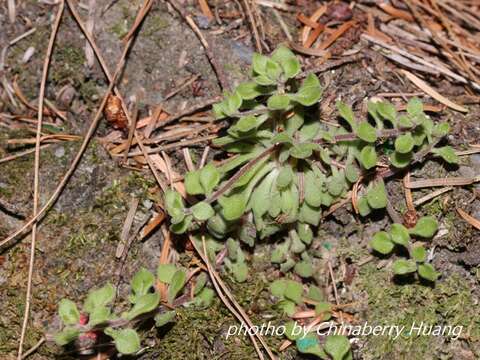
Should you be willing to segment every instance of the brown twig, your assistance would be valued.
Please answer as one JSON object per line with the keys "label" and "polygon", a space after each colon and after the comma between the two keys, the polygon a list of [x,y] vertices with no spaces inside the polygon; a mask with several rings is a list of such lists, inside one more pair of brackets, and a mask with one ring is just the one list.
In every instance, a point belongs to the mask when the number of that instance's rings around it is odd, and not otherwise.
{"label": "brown twig", "polygon": [[[51,57],[57,34],[59,28],[65,5],[64,0],[62,0],[59,5],[53,29],[51,33],[44,61],[39,93],[38,116],[35,150],[34,171],[34,183],[33,206],[33,217],[37,216],[39,204],[39,189],[40,149],[43,114],[44,100],[47,80]],[[35,260],[36,243],[37,235],[37,225],[35,222],[32,227],[29,266],[28,271],[27,288],[26,293],[24,314],[19,343],[17,359],[22,360],[23,348],[30,312],[32,292],[32,283]]]}

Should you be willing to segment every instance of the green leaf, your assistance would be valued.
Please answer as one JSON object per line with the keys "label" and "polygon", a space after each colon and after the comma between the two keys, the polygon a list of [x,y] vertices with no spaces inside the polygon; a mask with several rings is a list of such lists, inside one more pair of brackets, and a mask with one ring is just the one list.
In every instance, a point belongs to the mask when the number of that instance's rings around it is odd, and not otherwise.
{"label": "green leaf", "polygon": [[224,100],[225,105],[224,108],[228,116],[231,116],[237,112],[240,107],[242,103],[242,99],[241,97],[238,93],[234,92],[226,97]]}
{"label": "green leaf", "polygon": [[193,218],[194,217],[190,215],[185,217],[182,221],[175,223],[172,219],[172,223],[169,230],[176,234],[180,234],[186,232],[191,224]]}
{"label": "green leaf", "polygon": [[402,168],[408,165],[412,159],[413,156],[411,152],[403,154],[396,151],[395,150],[390,157],[391,164],[398,168]]}
{"label": "green leaf", "polygon": [[322,189],[323,181],[312,172],[314,171],[309,171],[305,173],[304,180],[304,194],[305,200],[310,206],[317,207],[321,205],[322,198],[320,189]]}
{"label": "green leaf", "polygon": [[185,286],[186,280],[186,273],[182,270],[177,270],[173,276],[169,287],[168,290],[167,298],[169,303],[172,304],[178,294],[183,288]]}
{"label": "green leaf", "polygon": [[305,106],[311,106],[318,102],[322,94],[322,89],[319,81],[316,75],[310,73],[305,79],[300,87],[298,91],[294,96],[295,101]]}
{"label": "green leaf", "polygon": [[311,277],[313,274],[313,267],[311,262],[303,261],[299,261],[301,262],[297,262],[294,268],[295,273],[299,275],[300,277],[305,278]]}
{"label": "green leaf", "polygon": [[407,113],[412,117],[416,117],[422,114],[423,114],[423,105],[420,99],[416,97],[412,97],[408,102],[407,107]]}
{"label": "green leaf", "polygon": [[284,46],[279,46],[272,54],[272,59],[280,64],[283,70],[284,75],[285,79],[289,79],[294,77],[300,72],[301,68],[300,63],[297,58],[292,51],[288,48]]}
{"label": "green leaf", "polygon": [[301,241],[308,245],[309,243],[310,245],[313,239],[313,233],[310,226],[307,224],[298,223],[297,228],[297,232],[299,237]]}
{"label": "green leaf", "polygon": [[392,267],[395,275],[403,275],[415,272],[417,268],[415,261],[411,260],[409,260],[399,259],[394,262]]}
{"label": "green leaf", "polygon": [[286,285],[287,285],[285,280],[281,279],[282,280],[276,280],[271,283],[269,287],[271,292],[273,296],[280,298],[283,298],[286,289]]}
{"label": "green leaf", "polygon": [[403,154],[408,153],[413,149],[414,143],[412,136],[409,132],[405,134],[400,136],[395,140],[395,150],[398,152]]}
{"label": "green leaf", "polygon": [[236,92],[240,95],[242,99],[247,100],[251,100],[255,98],[260,95],[262,95],[266,93],[265,88],[263,88],[254,82],[244,82],[246,83],[242,83],[236,88]]}
{"label": "green leaf", "polygon": [[134,276],[131,281],[131,286],[132,290],[136,297],[138,297],[147,294],[153,286],[155,282],[155,278],[153,274],[145,268],[141,268]]}
{"label": "green leaf", "polygon": [[277,175],[277,171],[275,170],[268,174],[254,190],[249,201],[249,206],[252,210],[256,218],[257,217],[262,217],[268,210],[270,206],[271,193],[271,189],[274,181]]}
{"label": "green leaf", "polygon": [[283,110],[287,109],[290,103],[290,97],[284,94],[274,94],[268,99],[267,103],[267,107],[271,110]]}
{"label": "green leaf", "polygon": [[322,359],[327,359],[328,357],[324,350],[320,347],[318,339],[316,333],[310,333],[303,337],[296,340],[296,346],[299,352],[301,353],[314,355]]}
{"label": "green leaf", "polygon": [[277,81],[268,77],[269,76],[263,75],[257,75],[259,76],[254,76],[253,79],[258,85],[264,86],[268,86],[275,85]]}
{"label": "green leaf", "polygon": [[211,205],[206,202],[203,201],[196,204],[191,208],[192,212],[194,218],[200,221],[204,221],[209,219],[210,218],[215,214],[214,210]]}
{"label": "green leaf", "polygon": [[394,247],[394,243],[392,242],[389,234],[383,231],[379,231],[381,232],[376,233],[370,242],[370,246],[376,251],[384,255],[390,254]]}
{"label": "green leaf", "polygon": [[377,160],[377,155],[375,149],[375,147],[371,145],[368,145],[363,147],[360,154],[360,161],[362,166],[367,170],[372,168],[376,166]]}
{"label": "green leaf", "polygon": [[346,336],[338,335],[331,335],[327,337],[324,347],[325,352],[332,357],[333,360],[343,360],[344,358],[350,350],[350,344]]}
{"label": "green leaf", "polygon": [[308,292],[307,297],[312,300],[319,302],[324,300],[324,296],[322,291],[319,287],[315,286],[311,285],[313,286],[310,286]]}
{"label": "green leaf", "polygon": [[190,171],[192,172],[187,172],[185,176],[184,182],[187,193],[191,195],[195,195],[204,194],[204,190],[200,183],[200,175],[198,171]]}
{"label": "green leaf", "polygon": [[438,225],[436,220],[431,216],[427,216],[420,218],[417,222],[417,223],[413,229],[409,229],[411,234],[426,238],[431,238],[436,233],[438,229]]}
{"label": "green leaf", "polygon": [[277,305],[278,308],[282,310],[282,312],[288,315],[288,316],[292,316],[296,311],[296,305],[293,301],[287,300],[281,300]]}
{"label": "green leaf", "polygon": [[220,179],[220,174],[217,168],[211,163],[209,163],[200,170],[200,182],[206,194],[210,194],[212,191],[217,185]]}
{"label": "green leaf", "polygon": [[266,66],[267,62],[269,59],[265,56],[258,53],[254,53],[252,57],[252,70],[256,73],[260,75],[266,75]]}
{"label": "green leaf", "polygon": [[327,190],[332,196],[336,197],[340,195],[344,189],[345,184],[345,180],[343,174],[340,173],[338,174],[330,177],[327,182]]}
{"label": "green leaf", "polygon": [[194,289],[194,295],[196,295],[203,289],[206,284],[208,277],[206,273],[204,272],[202,272],[196,279]]}
{"label": "green leaf", "polygon": [[235,129],[236,129],[241,132],[245,133],[257,127],[257,120],[255,116],[253,115],[248,115],[250,116],[245,116],[240,118],[235,125]]}
{"label": "green leaf", "polygon": [[170,284],[174,275],[177,270],[175,265],[171,264],[160,264],[157,269],[157,276],[158,280],[164,283]]}
{"label": "green leaf", "polygon": [[116,347],[118,351],[122,354],[133,354],[140,350],[140,340],[139,336],[135,330],[131,329],[126,329],[116,330],[110,327],[105,329],[105,334],[113,338]]}
{"label": "green leaf", "polygon": [[390,232],[391,240],[395,243],[400,245],[407,246],[410,240],[410,236],[407,228],[401,224],[395,223],[390,227]]}
{"label": "green leaf", "polygon": [[228,196],[224,196],[220,197],[218,201],[222,207],[222,214],[225,219],[229,221],[235,220],[241,217],[245,211],[247,205],[247,201],[244,193],[239,193]]}
{"label": "green leaf", "polygon": [[72,328],[67,327],[54,335],[54,340],[59,346],[63,346],[68,344],[74,340],[80,335],[80,331],[78,329]]}
{"label": "green leaf", "polygon": [[236,281],[240,283],[244,282],[247,280],[248,274],[248,267],[246,263],[244,262],[236,262],[238,263],[233,263],[231,266],[231,270]]}
{"label": "green leaf", "polygon": [[88,313],[92,312],[98,307],[102,307],[106,305],[114,299],[115,295],[115,289],[111,283],[108,283],[104,286],[96,290],[90,291],[83,305],[83,309]]}
{"label": "green leaf", "polygon": [[291,183],[293,180],[294,174],[291,166],[287,164],[287,166],[282,167],[279,172],[277,177],[276,184],[277,188],[282,189],[289,187]]}
{"label": "green leaf", "polygon": [[403,129],[406,128],[412,128],[414,124],[413,123],[410,119],[410,118],[404,115],[401,115],[398,119],[398,124],[399,128]]}
{"label": "green leaf", "polygon": [[[321,216],[322,211],[320,207],[314,207],[309,205],[309,204],[305,202],[301,205],[300,210],[298,216],[298,220],[304,223],[307,223],[314,226],[318,226]],[[329,194],[323,194],[325,198]]]}
{"label": "green leaf", "polygon": [[384,118],[388,120],[395,126],[397,114],[395,107],[389,102],[387,101],[377,102],[377,112]]}
{"label": "green leaf", "polygon": [[357,204],[359,212],[360,215],[363,216],[363,217],[369,215],[371,211],[372,210],[368,204],[367,198],[364,196],[363,196],[358,199]]}
{"label": "green leaf", "polygon": [[154,318],[156,327],[161,327],[173,321],[176,315],[176,313],[173,309],[172,311],[169,311],[162,313],[157,314]]}
{"label": "green leaf", "polygon": [[212,303],[215,296],[215,292],[211,289],[209,288],[205,288],[194,298],[195,305],[203,307],[209,307]]}
{"label": "green leaf", "polygon": [[387,204],[387,198],[385,186],[383,180],[379,179],[374,181],[369,187],[366,194],[367,201],[369,206],[374,209],[378,209],[385,208]]}
{"label": "green leaf", "polygon": [[347,180],[351,183],[355,183],[359,178],[360,174],[360,170],[354,164],[350,163],[349,165],[348,163],[345,169],[345,176]]}
{"label": "green leaf", "polygon": [[420,264],[418,267],[418,272],[419,276],[425,279],[433,282],[436,281],[440,274],[439,273],[435,271],[434,267],[430,264]]}
{"label": "green leaf", "polygon": [[412,258],[417,262],[425,262],[427,257],[427,253],[426,249],[422,246],[417,246],[412,249]]}
{"label": "green leaf", "polygon": [[168,213],[172,218],[172,222],[175,224],[179,223],[185,218],[184,207],[183,201],[179,193],[171,189],[167,189],[165,193],[165,206]]}
{"label": "green leaf", "polygon": [[336,101],[336,106],[338,110],[341,117],[347,121],[353,132],[354,130],[355,132],[357,123],[356,125],[354,114],[352,110],[348,105],[341,101]]}
{"label": "green leaf", "polygon": [[286,280],[286,286],[285,290],[284,295],[287,299],[294,301],[297,304],[301,304],[302,300],[303,287],[301,283],[291,280]]}
{"label": "green leaf", "polygon": [[432,153],[436,154],[440,156],[447,162],[451,164],[458,164],[459,160],[458,156],[455,153],[454,149],[450,146],[443,146],[445,147],[436,148],[432,149]]}
{"label": "green leaf", "polygon": [[299,325],[294,321],[290,321],[285,324],[285,336],[290,340],[294,341],[299,338],[303,336],[303,332],[302,331],[294,330],[297,329]]}
{"label": "green leaf", "polygon": [[140,296],[138,296],[134,305],[131,310],[126,313],[126,319],[131,320],[143,314],[148,313],[156,309],[160,302],[160,294],[156,292],[150,293]]}
{"label": "green leaf", "polygon": [[266,65],[266,76],[270,79],[274,81],[277,81],[282,73],[282,69],[279,64],[275,61],[268,59]]}
{"label": "green leaf", "polygon": [[369,143],[374,143],[377,139],[376,131],[374,127],[367,122],[365,121],[361,121],[358,125],[356,129],[354,130],[359,138]]}
{"label": "green leaf", "polygon": [[72,301],[68,299],[62,299],[59,304],[59,308],[58,312],[61,319],[64,324],[69,325],[77,324],[79,322],[80,318],[80,314],[75,303]]}
{"label": "green leaf", "polygon": [[442,122],[434,126],[433,131],[434,132],[432,132],[435,137],[441,137],[445,136],[449,133],[450,129],[450,125],[446,122]]}
{"label": "green leaf", "polygon": [[315,149],[317,148],[317,145],[312,143],[301,143],[293,146],[290,150],[290,155],[295,158],[300,159],[305,159],[310,157]]}
{"label": "green leaf", "polygon": [[88,325],[92,327],[106,322],[106,321],[110,320],[112,316],[111,314],[111,310],[104,306],[100,306],[102,307],[96,307],[89,315],[89,320]]}
{"label": "green leaf", "polygon": [[332,307],[330,303],[321,301],[315,305],[315,313],[317,316],[322,314],[329,313],[332,311]]}

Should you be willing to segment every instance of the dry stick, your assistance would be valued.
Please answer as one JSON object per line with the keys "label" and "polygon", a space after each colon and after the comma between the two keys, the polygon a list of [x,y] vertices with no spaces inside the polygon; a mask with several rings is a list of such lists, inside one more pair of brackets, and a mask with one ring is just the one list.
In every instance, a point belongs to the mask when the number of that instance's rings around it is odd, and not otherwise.
{"label": "dry stick", "polygon": [[23,354],[22,359],[22,360],[27,358],[30,355],[36,351],[39,347],[45,343],[46,339],[45,337],[42,337],[35,345]]}
{"label": "dry stick", "polygon": [[[33,217],[37,216],[39,201],[39,179],[40,157],[41,129],[42,130],[43,113],[44,99],[50,61],[56,37],[64,10],[65,1],[61,1],[57,12],[55,21],[49,41],[44,62],[39,94],[38,115],[37,129],[35,149],[34,172],[34,184],[33,207]],[[35,257],[37,228],[37,224],[35,222],[32,228],[29,265],[25,303],[24,316],[19,343],[17,360],[22,360],[23,345],[27,329],[31,305],[32,283]]]}
{"label": "dry stick", "polygon": [[91,139],[102,116],[102,113],[107,101],[107,99],[111,92],[124,65],[126,56],[133,41],[126,44],[122,53],[115,72],[113,76],[113,80],[110,84],[99,107],[79,149],[69,168],[61,180],[54,192],[43,207],[40,210],[37,214],[20,228],[0,242],[0,247],[8,243],[29,228],[33,224],[37,222],[56,201],[70,178],[74,172],[84,153]]}
{"label": "dry stick", "polygon": [[255,20],[252,13],[249,2],[249,0],[244,0],[245,7],[247,11],[247,13],[250,23],[254,36],[256,47],[258,52],[262,54],[262,48],[258,31]]}
{"label": "dry stick", "polygon": [[205,52],[219,83],[221,90],[229,90],[229,85],[226,80],[224,72],[217,62],[208,43],[202,33],[198,27],[195,23],[192,17],[176,0],[167,0],[188,24],[199,39],[201,43],[204,48]]}
{"label": "dry stick", "polygon": [[[126,116],[130,125],[134,122],[129,113],[122,95],[115,85],[114,76],[113,78],[95,41],[91,35],[87,30],[78,13],[76,9],[71,2],[71,0],[67,0],[68,5],[71,12],[88,41],[92,47],[97,58],[107,78],[110,82],[110,85],[113,86],[113,90],[119,99],[122,105],[122,108]],[[166,191],[167,187],[160,177],[155,168],[155,166],[148,155],[148,151],[145,147],[136,130],[135,129],[134,134],[135,139],[141,150],[140,154],[143,154],[156,180],[163,191]],[[135,23],[141,23],[140,17],[146,16],[147,12],[142,9],[146,8],[150,9],[151,5],[147,0],[138,15]],[[129,44],[133,41],[130,37]]]}
{"label": "dry stick", "polygon": [[[34,148],[32,149],[26,150],[22,152],[17,153],[0,159],[0,164],[6,162],[13,160],[32,153],[36,151],[36,149]],[[40,149],[44,149],[50,146],[51,144],[40,145]]]}

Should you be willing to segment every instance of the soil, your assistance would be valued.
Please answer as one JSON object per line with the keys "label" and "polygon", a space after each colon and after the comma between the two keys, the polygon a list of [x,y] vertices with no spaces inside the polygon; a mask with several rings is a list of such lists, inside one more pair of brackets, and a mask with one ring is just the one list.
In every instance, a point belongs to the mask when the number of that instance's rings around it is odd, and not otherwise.
{"label": "soil", "polygon": [[[356,303],[350,310],[358,322],[410,325],[414,322],[460,325],[469,330],[457,339],[442,337],[401,337],[395,341],[385,336],[356,338],[353,343],[354,359],[480,359],[480,244],[478,231],[459,217],[455,209],[459,207],[476,218],[480,219],[480,202],[477,185],[455,188],[417,208],[421,215],[434,215],[442,226],[428,247],[433,250],[433,266],[443,274],[435,285],[410,282],[400,285],[392,280],[391,261],[376,259],[364,262],[370,255],[368,242],[373,233],[387,226],[390,220],[383,214],[364,219],[354,216],[349,204],[324,220],[312,246],[328,253],[334,271],[341,303]],[[45,334],[58,326],[57,307],[59,300],[66,297],[80,303],[90,290],[109,281],[119,286],[119,294],[127,293],[132,274],[142,267],[155,271],[164,239],[160,230],[142,241],[134,242],[123,265],[118,263],[115,253],[131,199],[135,196],[141,200],[132,228],[139,226],[152,211],[160,196],[154,179],[148,171],[136,171],[121,167],[108,153],[99,139],[113,130],[103,121],[81,162],[56,204],[39,225],[31,316],[24,348],[29,349]],[[159,104],[168,112],[175,114],[221,94],[218,80],[198,39],[181,17],[165,1],[156,1],[144,22],[129,56],[119,87],[126,98],[137,97],[142,115]],[[141,359],[254,359],[257,355],[247,336],[225,339],[226,330],[237,321],[216,297],[208,310],[180,306],[175,324],[159,330],[145,329]],[[107,86],[104,75],[96,62],[91,68],[86,65],[85,40],[69,11],[65,11],[51,63],[46,98],[63,106],[68,120],[56,124],[60,132],[84,135]],[[354,44],[362,55],[362,60],[319,74],[325,90],[321,106],[322,121],[336,120],[335,101],[340,99],[352,105],[358,118],[365,114],[364,99],[385,92],[418,92],[416,88],[399,78],[394,65],[362,43],[353,31],[336,46],[340,52]],[[10,24],[5,3],[0,6],[0,48],[33,26],[37,31],[9,48],[5,61],[5,77],[15,79],[29,101],[37,99],[42,67],[55,7],[36,1],[17,1],[17,22]],[[15,359],[25,303],[30,237],[25,235],[0,252],[0,359]],[[249,276],[245,283],[236,283],[226,271],[222,275],[239,303],[255,323],[271,322],[280,323],[285,320],[271,296],[267,286],[279,276],[268,260],[272,243],[260,243],[248,254]],[[247,19],[227,31],[214,33],[218,26],[205,21],[194,1],[185,1],[208,38],[214,55],[232,87],[247,77],[251,56],[255,50]],[[15,214],[0,207],[0,239],[17,229],[31,213],[33,193],[33,154],[0,165],[0,199],[15,207]],[[120,53],[122,37],[127,33],[142,2],[123,0],[115,1],[102,17],[101,12],[111,0],[96,0],[95,5],[95,36],[111,70]],[[79,146],[78,141],[51,144],[41,155],[41,203],[45,203],[67,169]],[[469,143],[477,142],[480,135],[480,106],[472,103],[466,116],[449,109],[430,114],[434,120],[448,121],[453,129],[448,141],[460,151]],[[445,167],[442,163],[431,160],[411,170],[413,179],[480,175],[480,155],[463,156],[459,167]],[[263,10],[267,46],[273,49],[286,38],[271,9],[266,6]],[[0,127],[0,159],[18,149],[6,144],[7,139],[30,138],[35,135],[20,126],[16,129]],[[48,342],[31,355],[30,359],[78,358],[77,354]],[[401,177],[388,182],[388,192],[397,211],[403,214],[406,210]],[[37,115],[20,104],[15,107],[1,91],[0,113]],[[442,94],[453,100],[463,94],[463,87],[443,81],[436,84]],[[199,90],[187,87],[168,100],[163,98],[191,76],[200,74]],[[184,249],[181,239],[174,243],[177,262],[187,265],[196,255]],[[325,263],[320,263],[315,278],[319,287],[328,289],[329,273]],[[185,170],[181,151],[169,150],[175,168],[180,174]],[[294,38],[298,31],[293,13],[281,13]],[[280,354],[280,359],[307,359],[291,347]],[[270,346],[276,350],[284,339],[280,337],[266,337]],[[23,55],[31,45],[36,49],[28,63],[22,63]],[[413,192],[415,200],[430,193],[431,188]],[[59,95],[64,88],[73,89],[70,101]],[[235,1],[219,7],[224,11],[236,11]],[[306,67],[317,65],[314,57],[301,59]],[[203,146],[193,148],[194,156],[201,157]],[[305,12],[316,8],[313,1],[305,5]],[[333,292],[328,291],[325,301],[334,302]],[[427,96],[423,96],[424,103],[439,104]]]}

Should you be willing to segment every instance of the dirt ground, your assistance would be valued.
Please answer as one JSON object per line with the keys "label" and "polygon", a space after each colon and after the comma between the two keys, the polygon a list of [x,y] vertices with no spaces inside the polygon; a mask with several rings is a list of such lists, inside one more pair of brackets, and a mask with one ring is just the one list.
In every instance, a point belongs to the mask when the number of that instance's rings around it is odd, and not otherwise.
{"label": "dirt ground", "polygon": [[[460,325],[469,330],[455,340],[443,337],[415,337],[393,340],[385,336],[356,338],[352,345],[355,359],[438,359],[467,360],[480,358],[480,237],[478,231],[459,217],[455,209],[459,207],[480,220],[479,185],[456,188],[416,208],[421,215],[434,215],[441,225],[429,248],[434,250],[433,266],[443,274],[433,287],[417,282],[398,284],[392,281],[388,260],[371,259],[367,244],[372,234],[388,225],[388,218],[382,215],[362,219],[354,215],[349,204],[323,220],[312,246],[327,252],[333,266],[341,303],[356,303],[350,310],[356,321],[380,324],[394,323],[409,326],[414,322]],[[81,162],[59,199],[39,226],[31,316],[24,349],[32,347],[44,334],[57,326],[56,314],[58,301],[65,297],[81,302],[89,290],[110,281],[119,285],[120,294],[128,291],[128,278],[142,266],[153,271],[157,265],[164,239],[160,230],[141,241],[134,242],[123,265],[114,256],[132,196],[141,200],[132,228],[139,226],[152,211],[160,196],[155,180],[148,170],[137,171],[123,167],[109,155],[100,139],[113,130],[102,121]],[[199,40],[180,16],[165,1],[155,1],[130,52],[119,87],[125,98],[137,97],[143,115],[160,103],[168,113],[175,114],[221,94],[217,78]],[[66,111],[67,119],[54,124],[58,132],[79,135],[84,134],[107,87],[107,82],[97,62],[91,67],[86,66],[85,41],[70,12],[65,10],[50,67],[46,97]],[[176,322],[167,329],[148,329],[144,334],[142,359],[252,359],[257,357],[248,337],[225,338],[226,329],[236,321],[217,297],[208,309],[180,308]],[[353,31],[333,45],[338,53],[354,45],[360,60],[318,74],[325,89],[321,106],[323,120],[336,119],[335,100],[342,99],[353,106],[356,114],[363,114],[362,100],[380,93],[418,93],[417,88],[397,76],[396,66],[360,40],[358,32]],[[45,49],[50,35],[54,7],[40,1],[17,1],[17,22],[10,24],[6,4],[0,5],[0,47],[35,26],[35,32],[7,49],[3,76],[17,83],[29,101],[37,100]],[[15,359],[25,303],[30,239],[28,235],[15,241],[0,252],[0,359]],[[250,274],[246,283],[236,283],[226,272],[222,275],[240,304],[255,323],[269,321],[280,323],[285,319],[275,305],[267,287],[278,275],[268,260],[271,242],[258,243],[248,255]],[[195,1],[184,1],[207,36],[214,56],[232,87],[245,78],[255,48],[246,18],[224,31],[204,20]],[[30,155],[0,164],[0,199],[13,206],[14,212],[0,206],[0,234],[2,239],[22,225],[32,212],[34,155]],[[122,48],[121,38],[128,32],[142,1],[118,0],[102,15],[110,0],[95,0],[95,38],[112,70]],[[42,151],[40,168],[41,188],[40,202],[45,203],[67,169],[79,146],[79,141],[54,143]],[[480,106],[478,101],[467,105],[469,112],[465,115],[450,109],[429,113],[433,119],[449,122],[453,129],[447,140],[458,150],[465,150],[468,143],[477,143],[480,136]],[[462,156],[460,165],[449,167],[432,160],[412,169],[412,178],[471,177],[480,175],[480,155]],[[30,129],[20,126],[0,128],[0,159],[22,149],[22,145],[8,145],[6,140],[35,137]],[[267,45],[271,50],[286,39],[271,8],[262,6]],[[79,358],[52,343],[45,343],[30,359]],[[394,206],[401,213],[406,210],[401,178],[394,178],[386,184]],[[36,113],[17,102],[15,107],[3,91],[0,101],[0,114],[26,114],[35,119]],[[444,96],[461,101],[465,88],[442,79],[434,85]],[[175,242],[175,257],[179,263],[188,264],[196,255],[180,241]],[[320,263],[315,279],[319,288],[329,288],[329,275],[325,263]],[[193,75],[199,74],[198,89],[190,85],[166,101],[165,96]],[[177,172],[185,173],[181,150],[167,150]],[[298,32],[294,13],[281,14],[294,37]],[[308,359],[291,348],[279,354],[281,359]],[[302,1],[305,13],[312,12],[320,2]],[[275,350],[284,339],[268,336],[268,344]],[[219,6],[224,12],[235,11],[234,1]],[[204,143],[191,148],[194,156],[201,157]],[[316,57],[303,57],[305,67],[316,65]],[[36,49],[27,63],[21,61],[29,47]],[[431,188],[414,192],[415,200],[427,194]],[[426,104],[439,105],[425,94],[422,99]],[[327,292],[325,300],[334,302],[333,293]],[[65,88],[72,98],[65,100]],[[88,12],[82,9],[80,13],[85,18]]]}

